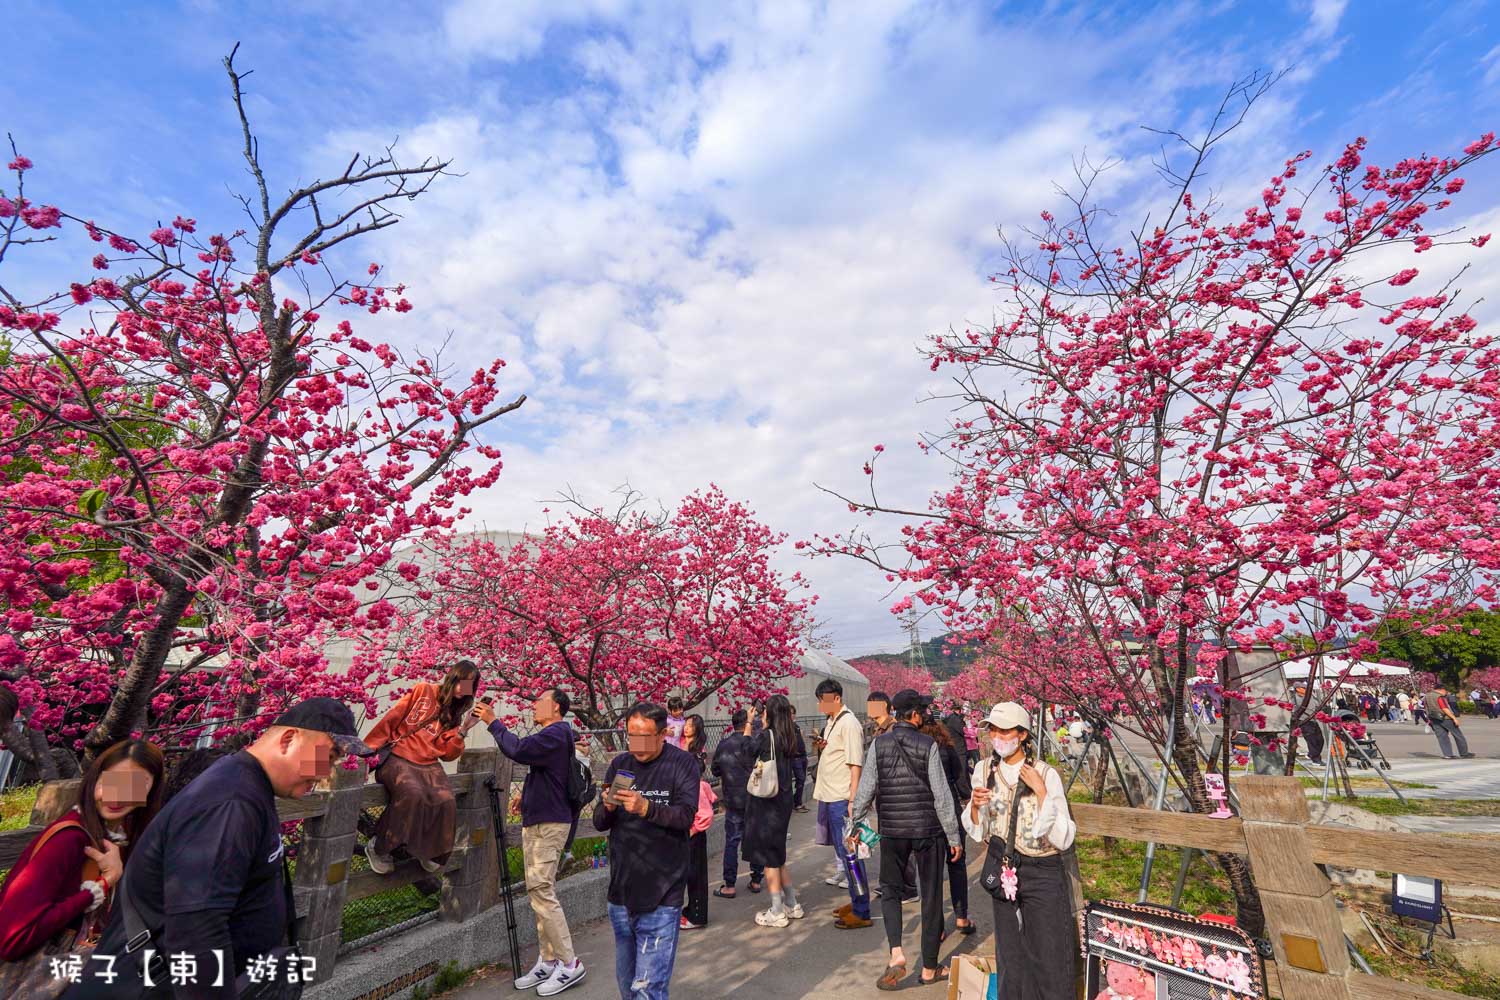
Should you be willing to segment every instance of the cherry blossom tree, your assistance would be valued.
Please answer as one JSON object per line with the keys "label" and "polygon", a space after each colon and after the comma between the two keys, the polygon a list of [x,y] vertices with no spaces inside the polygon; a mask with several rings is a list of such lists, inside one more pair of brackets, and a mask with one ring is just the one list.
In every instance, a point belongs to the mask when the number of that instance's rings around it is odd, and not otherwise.
{"label": "cherry blossom tree", "polygon": [[401,611],[390,627],[370,638],[359,658],[371,669],[388,662],[395,676],[418,676],[462,656],[482,664],[485,688],[517,701],[529,699],[548,687],[561,686],[571,694],[576,715],[591,728],[613,728],[634,701],[681,695],[690,709],[714,696],[722,708],[782,691],[779,680],[800,674],[799,658],[814,599],[797,596],[806,586],[800,575],[782,576],[771,562],[784,537],[757,521],[753,511],[713,486],[685,497],[674,511],[651,516],[630,493],[614,511],[581,507],[508,548],[484,536],[443,538],[423,561],[437,568],[425,575],[415,561],[394,567],[406,577],[403,595],[391,598]]}
{"label": "cherry blossom tree", "polygon": [[[939,334],[929,346],[931,368],[952,373],[960,408],[949,429],[923,443],[948,458],[957,472],[925,511],[898,511],[870,499],[846,499],[855,512],[905,514],[904,564],[892,559],[863,531],[815,542],[824,552],[853,554],[898,573],[955,628],[1020,649],[1055,643],[1070,652],[1038,661],[1050,684],[1090,688],[1103,680],[1127,704],[1119,714],[1151,742],[1193,810],[1207,811],[1204,748],[1187,717],[1188,685],[1207,668],[1228,698],[1247,699],[1249,651],[1270,651],[1272,664],[1341,651],[1356,659],[1376,651],[1368,632],[1398,607],[1443,608],[1448,615],[1494,602],[1500,547],[1492,526],[1500,503],[1500,347],[1465,310],[1453,270],[1427,276],[1418,264],[1441,246],[1451,257],[1489,241],[1443,224],[1471,169],[1497,147],[1490,133],[1451,155],[1407,157],[1386,168],[1366,162],[1366,141],[1354,140],[1328,167],[1306,176],[1309,152],[1290,157],[1250,204],[1233,212],[1206,196],[1206,161],[1270,82],[1258,77],[1235,88],[1202,139],[1182,142],[1186,157],[1158,163],[1170,190],[1145,223],[1116,245],[1110,216],[1092,198],[1099,172],[1083,167],[1066,216],[1042,213],[1040,226],[1004,246],[1009,263],[993,280],[1008,300],[998,324]],[[1259,935],[1264,922],[1244,861],[1222,855],[1247,930]],[[1310,684],[1299,701],[1271,698],[1290,712],[1289,767],[1300,722],[1324,710],[1328,693]],[[1264,728],[1260,705],[1246,704],[1250,729]]]}
{"label": "cherry blossom tree", "polygon": [[891,660],[875,657],[860,657],[847,662],[868,679],[870,691],[881,691],[892,696],[899,691],[910,689],[922,695],[933,694],[934,678],[928,669],[913,666],[902,660]]}
{"label": "cherry blossom tree", "polygon": [[17,153],[9,164],[15,186],[0,193],[0,262],[26,244],[76,234],[98,244],[91,270],[60,293],[29,296],[0,284],[0,329],[10,340],[0,384],[0,670],[19,698],[27,725],[57,745],[93,753],[135,732],[224,722],[253,729],[290,700],[321,694],[362,696],[364,677],[328,673],[323,648],[342,629],[380,625],[391,606],[360,601],[359,589],[405,538],[446,533],[461,515],[461,498],[496,481],[500,452],[475,440],[475,431],[525,401],[500,402],[500,360],[453,379],[438,355],[409,357],[358,334],[357,316],[408,312],[412,305],[374,263],[356,280],[337,275],[331,253],[398,222],[395,206],[418,197],[447,170],[447,160],[400,163],[394,150],[352,158],[336,172],[277,195],[245,110],[244,81],[231,53],[225,62],[253,193],[241,199],[249,228],[204,237],[196,220],[180,216],[139,239],[30,199],[31,161]]}

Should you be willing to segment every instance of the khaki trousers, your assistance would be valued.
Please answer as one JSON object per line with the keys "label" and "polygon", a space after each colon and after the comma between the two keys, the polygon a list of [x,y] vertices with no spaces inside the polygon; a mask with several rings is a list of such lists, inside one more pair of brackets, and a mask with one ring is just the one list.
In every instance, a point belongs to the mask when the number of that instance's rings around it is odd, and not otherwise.
{"label": "khaki trousers", "polygon": [[522,828],[522,845],[528,898],[535,917],[541,960],[572,963],[576,958],[570,931],[556,892],[556,880],[561,856],[570,827],[563,823],[542,823]]}

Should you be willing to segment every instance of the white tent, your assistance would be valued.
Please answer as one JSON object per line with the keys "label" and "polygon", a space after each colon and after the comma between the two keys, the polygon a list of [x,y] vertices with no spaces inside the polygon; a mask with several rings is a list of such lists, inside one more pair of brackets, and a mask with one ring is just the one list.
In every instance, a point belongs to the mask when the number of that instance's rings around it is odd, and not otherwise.
{"label": "white tent", "polygon": [[1308,659],[1302,659],[1284,664],[1283,673],[1288,680],[1303,680],[1315,673],[1320,679],[1330,681],[1341,679],[1390,679],[1408,677],[1411,672],[1409,668],[1367,661],[1354,661],[1343,657],[1323,656],[1319,665]]}

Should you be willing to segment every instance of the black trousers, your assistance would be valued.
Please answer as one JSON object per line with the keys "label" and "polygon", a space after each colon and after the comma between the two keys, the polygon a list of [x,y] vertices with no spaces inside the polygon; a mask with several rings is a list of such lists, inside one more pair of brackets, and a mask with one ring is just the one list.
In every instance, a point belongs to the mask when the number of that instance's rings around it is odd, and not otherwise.
{"label": "black trousers", "polygon": [[804,757],[793,757],[791,761],[794,783],[793,802],[794,808],[801,808],[803,804],[804,792],[807,778],[808,758]]}
{"label": "black trousers", "polygon": [[683,911],[689,922],[701,925],[708,923],[709,883],[707,841],[706,832],[691,835],[687,883],[687,903]]}
{"label": "black trousers", "polygon": [[921,954],[924,968],[937,968],[941,937],[944,927],[942,882],[945,869],[946,841],[942,836],[919,839],[911,839],[882,836],[880,873],[882,915],[890,948],[900,947],[902,943],[902,898],[907,862],[914,858],[917,866],[921,913]]}
{"label": "black trousers", "polygon": [[955,918],[967,919],[969,915],[969,876],[967,862],[967,843],[961,845],[966,849],[956,861],[950,859],[946,861],[950,899]]}
{"label": "black trousers", "polygon": [[1078,950],[1071,894],[1061,856],[1033,858],[1018,854],[1013,856],[1019,884],[1016,901],[994,898],[994,910],[999,1000],[1076,1000],[1075,985]]}

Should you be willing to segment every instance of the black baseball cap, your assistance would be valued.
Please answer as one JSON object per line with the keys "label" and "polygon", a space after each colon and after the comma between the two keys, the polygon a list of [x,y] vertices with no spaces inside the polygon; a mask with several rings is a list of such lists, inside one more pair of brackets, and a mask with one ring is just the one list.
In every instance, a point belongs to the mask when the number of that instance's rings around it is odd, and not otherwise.
{"label": "black baseball cap", "polygon": [[306,699],[289,708],[276,718],[272,725],[295,728],[326,733],[332,737],[338,750],[344,753],[362,757],[373,755],[376,751],[359,738],[352,711],[340,700],[327,697]]}

